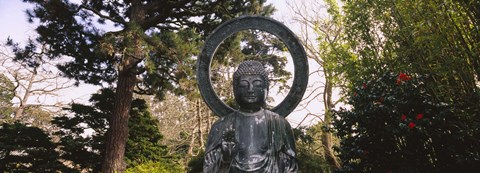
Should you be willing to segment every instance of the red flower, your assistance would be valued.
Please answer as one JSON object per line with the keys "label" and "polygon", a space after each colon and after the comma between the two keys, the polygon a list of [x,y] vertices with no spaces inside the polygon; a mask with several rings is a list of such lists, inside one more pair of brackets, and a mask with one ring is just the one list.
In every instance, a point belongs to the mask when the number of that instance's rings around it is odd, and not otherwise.
{"label": "red flower", "polygon": [[401,120],[404,121],[406,120],[407,116],[403,114],[401,117]]}
{"label": "red flower", "polygon": [[399,85],[403,82],[399,79],[397,79],[396,82],[397,85]]}
{"label": "red flower", "polygon": [[412,129],[415,127],[415,123],[411,122],[408,124],[408,126],[411,130]]}
{"label": "red flower", "polygon": [[357,92],[354,92],[354,96],[357,96],[358,95]]}
{"label": "red flower", "polygon": [[399,77],[400,80],[405,81],[411,80],[411,77],[404,73],[400,73],[398,77]]}
{"label": "red flower", "polygon": [[423,114],[421,113],[419,114],[417,114],[416,119],[419,120],[423,118]]}
{"label": "red flower", "polygon": [[366,83],[363,83],[363,89],[366,89],[367,87]]}

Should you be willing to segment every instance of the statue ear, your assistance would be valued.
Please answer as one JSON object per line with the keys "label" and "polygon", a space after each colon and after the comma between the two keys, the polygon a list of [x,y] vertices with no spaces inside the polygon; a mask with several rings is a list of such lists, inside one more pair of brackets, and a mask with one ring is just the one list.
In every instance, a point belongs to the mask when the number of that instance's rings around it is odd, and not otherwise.
{"label": "statue ear", "polygon": [[265,89],[264,93],[265,92],[264,96],[265,98],[264,97],[265,102],[268,96],[269,91],[268,87],[265,87],[264,91]]}

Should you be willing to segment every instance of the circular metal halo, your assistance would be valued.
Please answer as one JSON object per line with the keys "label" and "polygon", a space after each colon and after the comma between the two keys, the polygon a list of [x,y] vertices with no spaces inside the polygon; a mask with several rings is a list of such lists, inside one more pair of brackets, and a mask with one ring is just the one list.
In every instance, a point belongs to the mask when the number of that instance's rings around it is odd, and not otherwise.
{"label": "circular metal halo", "polygon": [[305,92],[308,82],[308,65],[306,53],[302,45],[293,32],[281,23],[273,19],[261,16],[243,16],[228,21],[217,27],[207,39],[197,62],[197,80],[199,89],[202,97],[208,106],[217,116],[222,117],[234,112],[235,110],[224,103],[215,92],[212,86],[210,76],[210,68],[213,56],[220,44],[229,36],[240,31],[250,29],[255,29],[264,31],[274,35],[280,39],[287,47],[292,57],[294,64],[294,80],[289,92],[282,102],[271,110],[283,117],[288,116],[300,102]]}

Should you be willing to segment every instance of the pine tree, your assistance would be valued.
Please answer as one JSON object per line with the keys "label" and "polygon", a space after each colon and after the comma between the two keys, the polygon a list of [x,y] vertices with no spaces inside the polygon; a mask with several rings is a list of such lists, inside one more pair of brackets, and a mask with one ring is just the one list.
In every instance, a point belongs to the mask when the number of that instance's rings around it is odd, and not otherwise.
{"label": "pine tree", "polygon": [[[40,24],[36,30],[40,37],[38,41],[47,43],[51,48],[48,52],[52,59],[68,55],[74,59],[60,66],[65,75],[80,81],[96,84],[116,83],[116,91],[113,110],[106,142],[106,151],[104,159],[102,172],[107,173],[124,170],[123,160],[128,133],[128,117],[134,90],[142,93],[157,94],[161,97],[164,91],[174,89],[180,73],[176,73],[176,67],[185,58],[191,57],[196,48],[188,45],[197,41],[187,37],[182,37],[181,33],[192,33],[207,34],[220,22],[237,16],[240,14],[260,8],[265,1],[261,0],[208,1],[170,0],[153,1],[149,0],[101,1],[83,1],[79,4],[57,0],[48,1],[38,0],[25,0],[26,2],[35,3],[35,8],[27,12],[31,21],[38,19]],[[105,32],[99,25],[108,23],[113,24],[116,31]],[[181,37],[183,44],[173,46],[167,41],[173,37]]]}
{"label": "pine tree", "polygon": [[54,172],[58,171],[65,172],[72,172],[75,170],[71,170],[59,161],[59,155],[55,150],[55,145],[48,136],[47,134],[37,127],[29,127],[20,123],[14,123],[12,124],[4,123],[0,125],[0,172]]}
{"label": "pine tree", "polygon": [[[113,103],[115,92],[110,89],[102,89],[99,93],[93,94],[90,100],[93,104],[92,106],[79,104],[73,104],[70,110],[74,115],[67,115],[56,117],[53,122],[61,129],[56,133],[60,138],[59,146],[63,153],[61,157],[66,160],[71,162],[77,169],[96,172],[101,170],[102,157],[105,152],[105,139],[108,127],[108,122],[112,115]],[[167,156],[167,148],[160,143],[163,138],[158,129],[158,121],[151,116],[145,101],[141,99],[135,99],[132,103],[132,107],[130,111],[129,132],[125,156],[127,167],[133,167],[137,165],[149,162],[160,162],[166,165],[175,165],[175,158],[165,159]]]}

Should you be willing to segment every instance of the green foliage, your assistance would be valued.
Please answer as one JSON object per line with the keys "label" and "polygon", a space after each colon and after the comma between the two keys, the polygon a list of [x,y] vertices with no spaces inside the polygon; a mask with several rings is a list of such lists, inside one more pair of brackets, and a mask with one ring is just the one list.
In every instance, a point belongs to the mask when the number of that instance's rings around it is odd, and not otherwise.
{"label": "green foliage", "polygon": [[59,155],[55,149],[55,145],[48,136],[47,134],[37,127],[29,127],[20,123],[16,123],[10,124],[4,123],[0,125],[0,172],[54,172],[58,171],[65,172],[76,172],[63,165],[59,160]]}
{"label": "green foliage", "polygon": [[[159,131],[158,126],[158,121],[152,117],[148,109],[144,100],[135,100],[133,105],[139,105],[131,110],[131,115],[129,123],[129,139],[127,142],[125,157],[126,156],[127,167],[140,164],[149,161],[154,161],[158,164],[166,164],[168,160],[178,160],[175,158],[164,158],[167,156],[168,152],[165,146],[160,143],[163,137]],[[157,161],[164,161],[163,163]],[[177,164],[172,162],[171,164]]]}
{"label": "green foliage", "polygon": [[13,106],[11,102],[15,95],[14,90],[14,85],[11,80],[8,79],[4,74],[0,74],[0,119],[8,119],[11,114],[13,113]]}
{"label": "green foliage", "polygon": [[[90,100],[93,104],[92,106],[77,104],[73,104],[70,110],[74,115],[68,115],[56,117],[52,122],[62,129],[55,133],[61,137],[59,144],[62,151],[63,151],[62,158],[73,162],[72,164],[79,168],[96,172],[100,170],[101,161],[105,146],[105,135],[108,129],[108,120],[111,115],[111,111],[113,107],[114,92],[110,89],[103,89],[97,94],[93,94]],[[151,116],[144,100],[137,99],[132,102],[132,108],[130,112],[129,131],[129,136],[126,149],[126,159],[127,167],[131,167],[148,162],[154,162],[157,164],[162,164],[167,167],[174,167],[179,164],[174,162],[178,159],[171,157],[167,157],[166,147],[160,144],[162,136],[158,130],[158,121]]]}
{"label": "green foliage", "polygon": [[[111,114],[111,110],[113,105],[112,100],[112,90],[106,89],[97,94],[93,94],[90,100],[93,104],[93,106],[78,104],[73,104],[69,110],[75,115],[67,115],[55,117],[52,123],[61,129],[54,134],[60,137],[59,145],[61,150],[63,151],[62,158],[72,162],[75,167],[92,171],[99,171],[100,167],[101,158],[104,148],[105,135],[108,125],[107,117]],[[90,133],[92,134],[85,136],[81,134],[87,134]],[[91,132],[86,132],[88,128]]]}
{"label": "green foliage", "polygon": [[318,173],[327,172],[331,172],[328,164],[324,157],[323,146],[321,139],[321,135],[326,132],[321,129],[322,123],[317,124],[317,125],[309,127],[302,127],[293,129],[296,139],[297,159],[299,168],[299,172],[308,173],[313,171]]}
{"label": "green foliage", "polygon": [[181,80],[192,81],[194,68],[192,68],[194,62],[191,57],[194,55],[198,55],[199,51],[200,36],[195,29],[183,29],[178,31],[166,31],[152,35],[151,38],[158,42],[162,42],[163,46],[169,48],[164,50],[162,49],[150,52],[145,60],[145,65],[141,66],[139,70],[145,72],[140,75],[143,79],[143,84],[138,89],[137,93],[144,94],[155,94],[157,99],[165,99],[164,91],[173,91],[177,94],[183,94],[187,93],[188,89],[178,85]]}
{"label": "green foliage", "polygon": [[[428,1],[382,0],[360,1],[344,0],[342,22],[344,37],[348,49],[356,54],[352,56],[343,55],[333,61],[339,66],[332,68],[343,74],[347,82],[344,94],[352,108],[341,110],[335,113],[335,131],[341,139],[339,150],[341,159],[344,163],[340,172],[465,172],[479,161],[479,150],[474,141],[480,140],[478,119],[479,101],[478,85],[479,77],[479,39],[479,1],[462,1]],[[390,71],[408,71],[413,76],[393,74]],[[330,10],[330,14],[339,14],[334,10]],[[346,69],[341,67],[351,67]]]}
{"label": "green foliage", "polygon": [[23,122],[34,127],[38,127],[46,131],[47,131],[51,132],[51,128],[49,131],[49,127],[51,127],[52,113],[47,110],[44,109],[40,106],[32,105],[28,105],[24,110],[22,114],[22,117],[18,118],[19,117],[15,117],[15,121]]}
{"label": "green foliage", "polygon": [[380,77],[373,77],[363,81],[359,79],[349,93],[348,103],[353,107],[335,112],[334,124],[335,132],[341,140],[338,152],[343,164],[339,172],[466,172],[476,167],[480,160],[480,148],[477,143],[480,138],[479,106],[480,100],[480,94],[477,92],[469,98],[470,104],[450,104],[438,101],[429,91],[425,81],[429,80],[430,76],[387,73]]}
{"label": "green foliage", "polygon": [[181,166],[177,165],[166,165],[166,164],[162,162],[157,162],[149,161],[135,166],[131,168],[129,168],[124,172],[129,173],[171,173],[178,172],[178,173],[186,171]]}
{"label": "green foliage", "polygon": [[465,102],[475,89],[475,83],[479,79],[480,65],[479,67],[480,44],[479,15],[478,11],[480,7],[479,1],[468,0],[464,1],[441,0],[425,1],[388,0],[356,1],[346,0],[343,9],[345,13],[344,21],[346,38],[358,56],[353,71],[349,76],[349,80],[375,75],[380,77],[389,70],[400,71],[408,71],[413,73],[428,74],[432,76],[428,81],[430,89],[434,91],[436,96],[446,102]]}
{"label": "green foliage", "polygon": [[190,173],[199,173],[203,172],[203,166],[205,153],[203,150],[196,156],[192,157],[188,163],[188,168],[187,172]]}
{"label": "green foliage", "polygon": [[[217,26],[223,21],[245,14],[258,14],[266,10],[273,10],[272,6],[262,7],[266,0],[202,1],[180,1],[172,0],[150,1],[127,1],[123,2],[109,1],[84,1],[80,2],[58,1],[25,0],[25,2],[36,4],[33,9],[27,10],[28,20],[32,22],[40,19],[39,25],[36,29],[39,35],[38,41],[50,45],[45,51],[49,59],[55,59],[67,55],[74,59],[65,63],[59,64],[59,69],[68,77],[91,84],[100,85],[107,83],[114,83],[120,71],[128,71],[137,75],[142,79],[137,86],[136,91],[142,94],[156,94],[158,98],[163,98],[164,92],[178,89],[178,81],[186,77],[182,66],[198,53],[201,41]],[[114,32],[104,31],[107,21],[117,27]],[[16,56],[16,60],[24,60],[29,57]]]}

